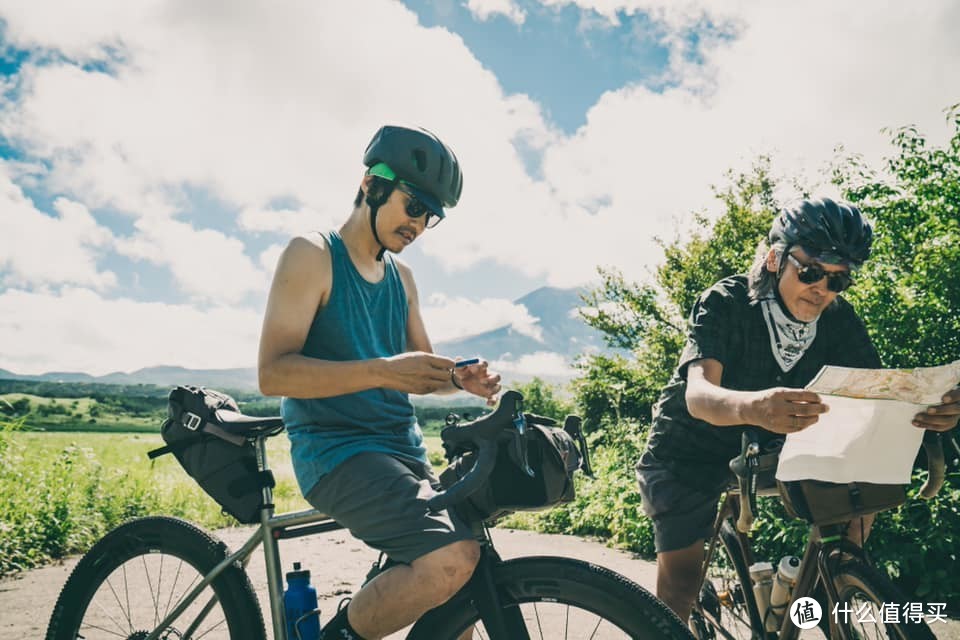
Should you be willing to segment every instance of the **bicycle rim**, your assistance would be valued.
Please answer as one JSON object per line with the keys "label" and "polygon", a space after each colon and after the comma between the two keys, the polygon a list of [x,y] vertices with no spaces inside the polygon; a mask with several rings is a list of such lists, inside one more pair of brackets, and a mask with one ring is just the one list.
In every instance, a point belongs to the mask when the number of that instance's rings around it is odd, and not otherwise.
{"label": "bicycle rim", "polygon": [[[676,616],[654,596],[626,578],[601,567],[566,558],[533,557],[517,559],[497,565],[494,570],[494,579],[505,617],[515,620],[522,618],[527,637],[536,640],[571,640],[576,639],[609,640],[633,639],[650,640],[690,638],[690,634]],[[471,630],[474,640],[498,640],[483,623],[468,593],[462,592],[446,604],[426,614],[415,626],[408,639],[453,640]]]}
{"label": "bicycle rim", "polygon": [[[127,523],[105,536],[78,564],[61,593],[53,613],[47,635],[47,640],[143,640],[226,555],[226,546],[189,523],[171,518],[147,518]],[[232,566],[204,589],[196,600],[159,636],[164,640],[191,638],[195,640],[263,640],[263,624],[259,606],[246,575],[239,566]]]}
{"label": "bicycle rim", "polygon": [[[836,612],[824,612],[831,617],[831,625],[845,628],[848,638],[855,640],[865,639],[900,640],[931,640],[935,637],[921,617],[919,621],[907,622],[904,616],[904,606],[907,600],[892,582],[873,567],[858,561],[843,564],[834,580],[840,602]],[[884,605],[896,607],[897,618],[887,617],[887,623],[882,609]]]}

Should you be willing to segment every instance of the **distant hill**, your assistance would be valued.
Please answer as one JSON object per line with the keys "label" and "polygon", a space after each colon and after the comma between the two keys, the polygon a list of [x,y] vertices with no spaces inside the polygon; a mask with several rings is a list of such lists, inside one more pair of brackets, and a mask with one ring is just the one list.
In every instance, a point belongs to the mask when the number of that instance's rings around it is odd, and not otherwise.
{"label": "distant hill", "polygon": [[509,324],[483,333],[456,340],[441,342],[436,345],[437,351],[449,355],[473,356],[479,355],[488,360],[507,360],[516,361],[524,356],[540,352],[558,353],[569,361],[586,352],[607,351],[602,334],[585,324],[576,311],[583,304],[579,289],[542,287],[513,302],[526,307],[531,316],[538,318],[536,336],[519,332]]}
{"label": "distant hill", "polygon": [[[568,362],[585,352],[606,351],[601,334],[584,323],[575,312],[582,304],[579,289],[569,289],[542,287],[518,299],[514,303],[526,307],[530,315],[538,319],[535,325],[535,336],[520,332],[508,325],[461,339],[437,343],[435,347],[437,352],[449,355],[480,356],[490,361],[498,360],[516,362],[525,356],[543,352],[558,354]],[[128,373],[116,372],[100,376],[79,372],[51,372],[38,375],[20,375],[0,368],[0,379],[54,382],[123,385],[155,385],[166,387],[182,384],[195,384],[214,388],[251,391],[257,391],[257,376],[255,368],[213,369],[189,369],[177,366],[152,366]],[[521,381],[535,374],[509,376],[514,381]],[[547,373],[539,376],[550,381],[558,381],[557,377]]]}
{"label": "distant hill", "polygon": [[0,379],[21,380],[67,383],[93,383],[115,385],[156,385],[162,387],[168,387],[180,384],[191,384],[222,389],[257,390],[257,376],[255,368],[217,369],[190,369],[174,366],[157,366],[142,369],[129,373],[117,372],[95,377],[85,373],[52,372],[36,375],[20,375],[4,370],[0,370]]}

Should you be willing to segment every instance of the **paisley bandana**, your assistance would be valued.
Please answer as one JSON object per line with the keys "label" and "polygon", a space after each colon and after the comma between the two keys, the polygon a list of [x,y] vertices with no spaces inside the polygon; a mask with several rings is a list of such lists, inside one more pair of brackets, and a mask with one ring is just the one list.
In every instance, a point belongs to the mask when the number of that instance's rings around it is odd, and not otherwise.
{"label": "paisley bandana", "polygon": [[795,320],[786,314],[777,300],[771,297],[760,301],[771,344],[771,350],[782,371],[787,372],[793,368],[813,342],[816,336],[817,328],[817,320],[806,323]]}

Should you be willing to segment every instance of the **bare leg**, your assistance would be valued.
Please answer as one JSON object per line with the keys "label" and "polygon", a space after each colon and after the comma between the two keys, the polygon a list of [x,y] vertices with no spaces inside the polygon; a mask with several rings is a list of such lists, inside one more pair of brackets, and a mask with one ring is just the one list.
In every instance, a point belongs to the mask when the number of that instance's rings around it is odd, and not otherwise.
{"label": "bare leg", "polygon": [[704,540],[699,540],[690,546],[683,549],[658,553],[657,558],[657,596],[667,604],[685,623],[688,619],[700,588],[699,580],[705,555]]}
{"label": "bare leg", "polygon": [[470,578],[479,559],[480,549],[476,540],[457,541],[415,560],[411,565],[397,565],[379,575],[360,590],[350,602],[347,614],[350,624],[360,635],[369,640],[378,640],[413,623],[427,611],[440,605],[457,593]]}

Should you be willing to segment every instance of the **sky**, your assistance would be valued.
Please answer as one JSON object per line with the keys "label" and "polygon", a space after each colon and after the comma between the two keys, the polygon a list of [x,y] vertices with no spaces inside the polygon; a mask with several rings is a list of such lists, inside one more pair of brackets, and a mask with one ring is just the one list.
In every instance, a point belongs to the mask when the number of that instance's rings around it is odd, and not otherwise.
{"label": "sky", "polygon": [[253,367],[265,299],[277,258],[292,236],[337,227],[348,216],[363,170],[362,151],[382,123],[426,126],[454,149],[465,170],[463,196],[446,220],[402,253],[416,275],[425,321],[434,343],[534,319],[515,299],[541,286],[578,287],[597,282],[597,266],[616,267],[631,279],[646,280],[661,258],[655,237],[674,238],[699,214],[717,215],[719,204],[711,194],[728,170],[746,170],[760,154],[770,154],[776,175],[811,186],[817,194],[834,195],[826,171],[839,146],[878,167],[891,149],[885,128],[914,124],[935,143],[947,139],[944,109],[960,100],[960,4],[950,0],[868,2],[735,0],[218,0],[88,0],[0,0],[0,367],[23,374],[70,370],[101,374],[163,364],[199,368]]}

